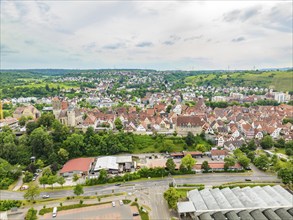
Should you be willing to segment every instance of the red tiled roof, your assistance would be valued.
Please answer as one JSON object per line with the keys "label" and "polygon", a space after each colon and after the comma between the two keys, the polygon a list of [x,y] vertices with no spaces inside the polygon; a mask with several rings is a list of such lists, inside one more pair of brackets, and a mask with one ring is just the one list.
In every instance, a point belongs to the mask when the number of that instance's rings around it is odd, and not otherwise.
{"label": "red tiled roof", "polygon": [[66,172],[79,171],[86,172],[90,170],[90,165],[91,167],[92,162],[94,162],[94,158],[78,158],[70,160],[63,166],[63,167],[60,172],[61,174]]}
{"label": "red tiled roof", "polygon": [[184,153],[184,155],[190,154],[191,155],[201,155],[204,153],[197,151],[191,151],[189,152],[187,151],[182,152]]}
{"label": "red tiled roof", "polygon": [[177,126],[186,126],[191,125],[189,126],[195,127],[204,125],[204,123],[205,122],[201,121],[201,118],[197,116],[178,116],[177,121]]}
{"label": "red tiled roof", "polygon": [[212,156],[221,155],[228,155],[228,152],[225,150],[211,150],[211,154]]}
{"label": "red tiled roof", "polygon": [[[224,169],[224,164],[226,163],[222,162],[209,162],[208,164],[211,169]],[[235,168],[233,169],[240,169],[243,167],[238,163],[237,163],[233,166],[228,167],[231,169]],[[194,168],[198,170],[200,170],[202,165],[203,164],[199,163],[195,165]]]}

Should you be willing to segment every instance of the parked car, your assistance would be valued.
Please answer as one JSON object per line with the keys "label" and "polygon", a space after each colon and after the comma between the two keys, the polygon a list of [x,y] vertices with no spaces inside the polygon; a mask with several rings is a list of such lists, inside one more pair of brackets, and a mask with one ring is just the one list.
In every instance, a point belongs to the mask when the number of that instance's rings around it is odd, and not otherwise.
{"label": "parked car", "polygon": [[121,183],[117,183],[117,184],[114,185],[116,186],[121,186]]}
{"label": "parked car", "polygon": [[123,201],[121,199],[119,202],[120,206],[124,205]]}
{"label": "parked car", "polygon": [[34,177],[33,176],[32,181],[35,181],[36,179],[36,177]]}
{"label": "parked car", "polygon": [[57,215],[57,207],[55,207],[53,209],[52,216],[54,219]]}
{"label": "parked car", "polygon": [[136,212],[132,214],[134,215],[132,216],[138,216],[140,214]]}
{"label": "parked car", "polygon": [[41,198],[46,199],[51,197],[47,194],[41,196],[43,197]]}
{"label": "parked car", "polygon": [[245,181],[253,181],[250,179],[245,179]]}
{"label": "parked car", "polygon": [[116,205],[114,201],[112,201],[112,207],[115,207]]}

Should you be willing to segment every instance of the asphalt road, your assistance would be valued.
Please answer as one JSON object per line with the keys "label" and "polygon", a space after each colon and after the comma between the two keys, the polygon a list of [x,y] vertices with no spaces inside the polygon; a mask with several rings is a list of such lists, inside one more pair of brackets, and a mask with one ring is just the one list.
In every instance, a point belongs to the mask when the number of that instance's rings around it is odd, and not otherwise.
{"label": "asphalt road", "polygon": [[[269,175],[265,173],[257,171],[252,173],[220,173],[202,174],[190,175],[182,177],[174,177],[176,184],[192,183],[197,184],[204,184],[207,186],[218,185],[229,182],[242,182],[246,179],[250,179],[253,181],[279,181],[277,177],[273,175]],[[130,192],[132,193],[136,190],[141,190],[145,189],[150,188],[151,190],[157,187],[163,186],[167,186],[172,181],[172,177],[167,177],[160,180],[150,180],[138,182],[132,182],[126,183],[126,186],[115,186],[115,184],[112,184],[100,186],[101,185],[86,187],[84,189],[84,196],[96,195],[111,194],[113,189],[115,193],[122,192]],[[1,190],[0,193],[0,199],[3,200],[7,199],[12,200],[23,200],[23,192],[19,192],[5,191]],[[74,196],[73,190],[54,190],[51,192],[47,192],[40,194],[49,194],[51,198],[60,198],[68,196]]]}

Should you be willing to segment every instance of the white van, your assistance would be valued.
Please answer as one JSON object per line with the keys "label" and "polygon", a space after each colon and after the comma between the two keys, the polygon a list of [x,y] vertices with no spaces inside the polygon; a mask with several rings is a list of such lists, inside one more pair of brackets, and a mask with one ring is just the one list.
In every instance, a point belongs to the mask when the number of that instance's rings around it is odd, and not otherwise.
{"label": "white van", "polygon": [[54,207],[53,210],[52,216],[53,218],[57,216],[57,207]]}

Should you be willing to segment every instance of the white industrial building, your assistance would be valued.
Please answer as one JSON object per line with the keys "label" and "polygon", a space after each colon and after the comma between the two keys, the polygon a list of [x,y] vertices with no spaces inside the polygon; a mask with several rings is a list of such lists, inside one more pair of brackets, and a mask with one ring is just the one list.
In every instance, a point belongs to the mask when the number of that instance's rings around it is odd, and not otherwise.
{"label": "white industrial building", "polygon": [[125,155],[127,156],[108,156],[98,157],[95,164],[94,168],[94,172],[97,172],[103,169],[111,173],[116,173],[126,171],[130,171],[131,169],[136,167],[136,165],[131,156]]}
{"label": "white industrial building", "polygon": [[[190,201],[180,202],[177,205],[179,217],[183,219],[220,219],[263,219],[285,219],[290,216],[290,219],[293,219],[292,213],[293,209],[293,198],[292,194],[277,184],[275,187],[268,186],[262,187],[258,186],[254,187],[246,187],[242,188],[238,187],[230,189],[231,188],[217,189],[219,188],[211,189],[204,189],[200,191],[196,189],[188,192],[187,196]],[[280,218],[275,218],[276,214]],[[246,217],[241,218],[241,215]]]}

